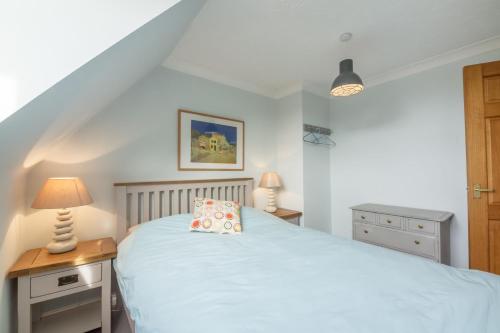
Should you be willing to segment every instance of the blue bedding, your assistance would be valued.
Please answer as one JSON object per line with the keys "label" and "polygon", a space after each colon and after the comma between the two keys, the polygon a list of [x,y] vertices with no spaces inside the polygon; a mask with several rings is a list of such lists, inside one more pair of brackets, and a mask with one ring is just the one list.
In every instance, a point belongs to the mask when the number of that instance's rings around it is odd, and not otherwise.
{"label": "blue bedding", "polygon": [[414,256],[354,241],[346,240],[312,230],[297,227],[256,209],[242,208],[243,233],[239,236],[188,232],[191,215],[178,215],[146,223],[120,243],[115,266],[121,291],[138,333],[169,332],[173,333],[184,332],[228,333],[243,332],[357,332],[419,332],[483,332],[500,333],[500,278],[496,275],[475,271],[457,269]]}

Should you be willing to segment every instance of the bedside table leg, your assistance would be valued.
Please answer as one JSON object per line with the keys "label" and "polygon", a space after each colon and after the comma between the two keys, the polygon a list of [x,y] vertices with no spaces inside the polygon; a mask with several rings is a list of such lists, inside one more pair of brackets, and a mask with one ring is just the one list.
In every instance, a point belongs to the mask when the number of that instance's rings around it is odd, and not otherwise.
{"label": "bedside table leg", "polygon": [[31,315],[30,292],[30,276],[23,276],[18,278],[18,333],[31,333]]}
{"label": "bedside table leg", "polygon": [[101,331],[103,333],[111,333],[111,260],[103,261],[102,270],[103,275],[102,278],[103,283],[101,289],[101,322],[102,326]]}

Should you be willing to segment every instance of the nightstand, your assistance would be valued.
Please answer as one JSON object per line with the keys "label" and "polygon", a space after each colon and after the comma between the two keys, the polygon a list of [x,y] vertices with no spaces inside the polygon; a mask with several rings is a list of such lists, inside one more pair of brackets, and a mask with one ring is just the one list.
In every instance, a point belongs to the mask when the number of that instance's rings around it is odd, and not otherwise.
{"label": "nightstand", "polygon": [[49,254],[46,248],[40,248],[26,251],[9,271],[8,278],[18,278],[18,333],[41,332],[57,333],[86,332],[101,327],[101,333],[111,333],[111,260],[116,257],[116,245],[111,237],[97,240],[79,242],[75,250],[60,254]]}
{"label": "nightstand", "polygon": [[272,213],[271,214],[284,220],[292,224],[294,224],[298,226],[300,225],[300,217],[302,216],[302,212],[282,208],[278,208],[276,212]]}

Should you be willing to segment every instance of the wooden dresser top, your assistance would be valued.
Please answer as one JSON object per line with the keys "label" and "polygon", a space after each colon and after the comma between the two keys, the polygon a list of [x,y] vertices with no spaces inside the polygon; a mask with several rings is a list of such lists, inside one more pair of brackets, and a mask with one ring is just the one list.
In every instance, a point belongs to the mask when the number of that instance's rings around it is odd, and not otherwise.
{"label": "wooden dresser top", "polygon": [[13,278],[34,273],[61,268],[70,267],[110,259],[116,257],[117,251],[116,244],[112,238],[104,238],[96,240],[78,242],[76,249],[65,253],[57,254],[49,254],[46,248],[39,248],[26,251],[11,268],[8,274],[8,278]]}

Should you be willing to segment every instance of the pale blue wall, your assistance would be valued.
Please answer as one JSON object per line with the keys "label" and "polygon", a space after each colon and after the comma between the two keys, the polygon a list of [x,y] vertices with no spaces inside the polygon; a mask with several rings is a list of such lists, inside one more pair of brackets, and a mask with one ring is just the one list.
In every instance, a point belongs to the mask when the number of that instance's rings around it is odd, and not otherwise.
{"label": "pale blue wall", "polygon": [[283,183],[278,195],[278,206],[284,208],[303,211],[304,198],[303,197],[303,155],[301,131],[303,121],[302,106],[302,95],[300,91],[280,99],[275,102],[275,113],[277,118],[275,124],[275,129],[273,136],[277,143],[276,150],[277,165],[276,170],[282,179]]}
{"label": "pale blue wall", "polygon": [[[330,204],[331,197],[330,174],[330,151],[335,148],[330,146],[316,145],[303,142],[303,156],[304,208],[304,226],[331,233],[331,209]],[[330,120],[330,102],[328,98],[318,96],[307,92],[302,92],[303,116],[303,122],[312,125],[324,127],[328,128]],[[336,137],[333,134],[332,138]]]}
{"label": "pale blue wall", "polygon": [[[258,182],[262,172],[276,168],[276,151],[274,107],[275,100],[164,68],[159,66],[153,72],[130,89],[107,108],[90,119],[81,128],[48,154],[45,160],[31,169],[27,182],[27,202],[31,201],[44,180],[51,176],[77,176],[82,177],[95,201],[92,206],[77,209],[76,235],[81,239],[110,236],[114,235],[115,229],[113,182],[124,181],[253,177]],[[245,171],[177,171],[177,109],[185,109],[238,119],[245,121]],[[52,226],[46,212],[28,209],[26,218],[23,224],[24,228],[37,231],[25,237],[25,242],[31,246],[42,245],[48,240]],[[256,205],[263,208],[266,198],[262,190],[256,189]]]}
{"label": "pale blue wall", "polygon": [[331,101],[331,126],[334,130],[337,147],[331,151],[333,233],[347,238],[351,237],[351,214],[349,207],[360,203],[371,202],[451,211],[456,215],[451,226],[451,261],[454,266],[468,267],[468,234],[466,188],[466,164],[462,69],[464,65],[496,60],[500,59],[500,50],[433,69],[398,80],[366,89],[362,94],[346,98],[337,98]]}

